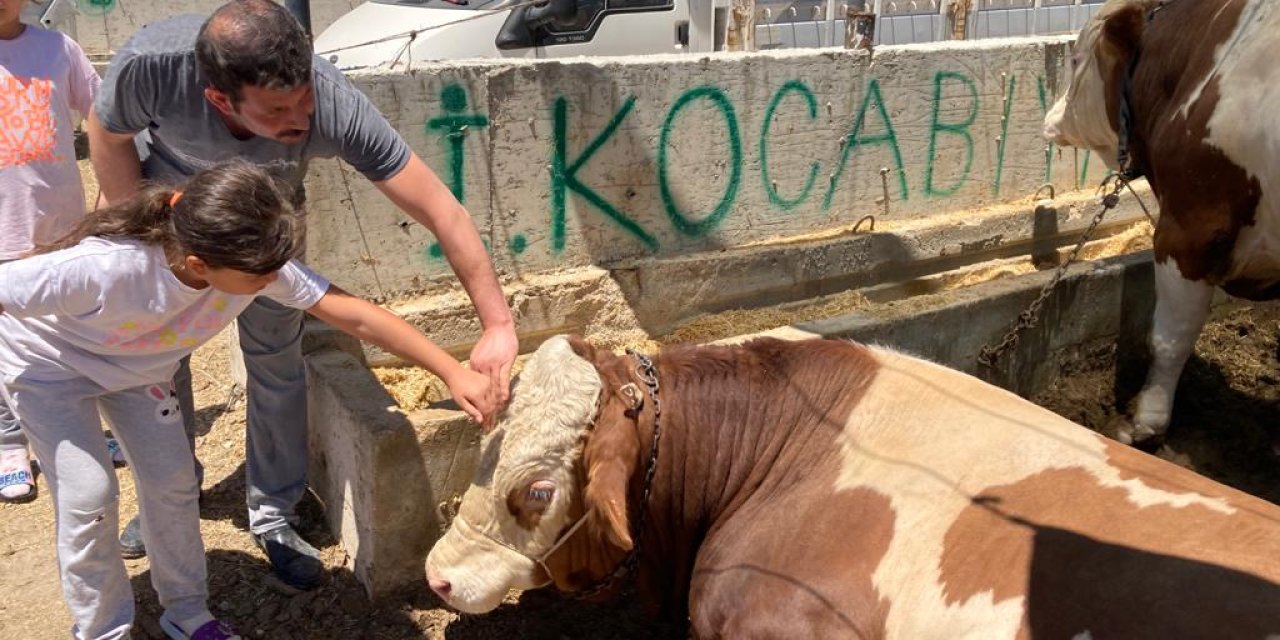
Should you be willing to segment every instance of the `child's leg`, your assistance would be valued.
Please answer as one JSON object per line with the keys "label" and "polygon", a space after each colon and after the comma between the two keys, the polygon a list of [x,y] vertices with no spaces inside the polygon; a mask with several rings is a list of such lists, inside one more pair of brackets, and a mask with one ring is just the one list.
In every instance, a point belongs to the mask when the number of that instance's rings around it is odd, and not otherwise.
{"label": "child's leg", "polygon": [[20,423],[2,396],[0,396],[0,450],[7,450],[25,448],[28,443],[25,436],[22,432]]}
{"label": "child's leg", "polygon": [[[27,453],[28,442],[21,428],[21,424],[9,406],[2,393],[0,393],[0,499],[7,501],[23,501],[35,498],[35,484],[31,472],[30,463]],[[1,265],[12,260],[0,260]]]}
{"label": "child's leg", "polygon": [[32,382],[8,380],[5,385],[10,406],[20,419],[35,455],[39,458],[53,501],[56,526],[57,551],[64,596],[74,624],[76,638],[127,637],[134,617],[134,597],[124,564],[120,558],[116,536],[118,525],[118,492],[114,471],[102,434],[94,397],[103,390],[84,378],[57,382]]}
{"label": "child's leg", "polygon": [[134,477],[144,540],[150,561],[152,582],[169,619],[179,622],[207,614],[206,564],[199,523],[198,486],[179,407],[167,384],[135,388],[102,396],[98,404],[125,452]]}
{"label": "child's leg", "polygon": [[2,394],[0,394],[0,499],[7,501],[25,501],[35,498],[35,485],[31,470],[27,449],[28,442],[22,431],[20,422],[8,405]]}
{"label": "child's leg", "polygon": [[[191,356],[189,355],[180,360],[179,367],[174,376],[172,382],[183,418],[183,423],[189,448],[192,452],[192,459],[198,486],[203,484],[203,466],[195,456],[195,439],[197,435],[190,363]],[[123,556],[130,559],[145,557],[146,547],[142,536],[139,516],[135,515],[130,519],[120,537]]]}
{"label": "child's leg", "polygon": [[190,362],[192,356],[188,355],[180,360],[179,367],[173,378],[172,382],[183,418],[183,426],[190,448],[193,453],[193,462],[198,484],[203,484],[203,466],[194,455],[195,447],[195,438],[199,435],[196,422]]}

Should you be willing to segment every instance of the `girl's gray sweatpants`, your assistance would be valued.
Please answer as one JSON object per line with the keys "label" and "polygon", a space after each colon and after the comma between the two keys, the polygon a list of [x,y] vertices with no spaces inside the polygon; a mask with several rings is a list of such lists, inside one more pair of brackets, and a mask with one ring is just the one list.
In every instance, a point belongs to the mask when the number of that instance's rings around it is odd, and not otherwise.
{"label": "girl's gray sweatpants", "polygon": [[118,485],[99,419],[101,412],[121,445],[135,479],[143,536],[150,561],[151,580],[169,619],[183,620],[205,612],[207,605],[206,560],[199,527],[198,490],[192,456],[177,399],[170,383],[109,392],[86,378],[57,381],[28,381],[20,377],[2,380],[0,396],[19,418],[45,478],[54,504],[57,554],[64,597],[73,621],[73,637],[80,639],[129,638],[134,616],[134,597],[119,546]]}
{"label": "girl's gray sweatpants", "polygon": [[[23,449],[27,447],[27,440],[16,417],[5,403],[0,400],[0,450]],[[12,260],[0,260],[1,265]]]}

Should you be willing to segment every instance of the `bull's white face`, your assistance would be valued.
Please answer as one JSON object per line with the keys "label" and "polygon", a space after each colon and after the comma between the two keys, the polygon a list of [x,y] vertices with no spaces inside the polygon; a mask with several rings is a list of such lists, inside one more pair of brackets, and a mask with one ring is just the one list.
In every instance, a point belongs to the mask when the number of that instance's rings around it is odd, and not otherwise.
{"label": "bull's white face", "polygon": [[576,355],[565,337],[557,336],[545,342],[531,357],[515,382],[511,402],[482,444],[482,455],[473,483],[464,496],[458,515],[427,557],[427,577],[432,588],[450,606],[466,613],[484,613],[497,607],[510,589],[531,589],[550,580],[536,560],[555,546],[559,534],[581,510],[577,472],[585,439],[596,412],[603,381],[591,363]]}
{"label": "bull's white face", "polygon": [[1116,54],[1104,41],[1103,28],[1108,17],[1125,5],[1134,4],[1136,0],[1111,0],[1083,28],[1072,48],[1070,83],[1066,91],[1056,102],[1045,118],[1043,135],[1057,145],[1086,148],[1100,154],[1109,167],[1115,170],[1118,151],[1118,137],[1109,120],[1106,100],[1107,80],[1118,62]]}

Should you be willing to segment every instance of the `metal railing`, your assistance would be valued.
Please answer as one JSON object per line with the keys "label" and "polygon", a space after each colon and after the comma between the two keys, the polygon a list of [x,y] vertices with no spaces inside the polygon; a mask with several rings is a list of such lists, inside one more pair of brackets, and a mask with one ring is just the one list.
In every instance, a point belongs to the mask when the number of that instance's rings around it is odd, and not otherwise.
{"label": "metal railing", "polygon": [[[954,12],[957,7],[969,6],[963,22],[965,39],[1065,34],[1077,33],[1105,0],[975,0],[968,2],[953,0],[865,0],[876,16],[875,44],[909,44],[953,39]],[[755,30],[756,48],[763,50],[784,48],[841,46],[844,31],[844,17],[853,1],[847,0],[756,0]]]}

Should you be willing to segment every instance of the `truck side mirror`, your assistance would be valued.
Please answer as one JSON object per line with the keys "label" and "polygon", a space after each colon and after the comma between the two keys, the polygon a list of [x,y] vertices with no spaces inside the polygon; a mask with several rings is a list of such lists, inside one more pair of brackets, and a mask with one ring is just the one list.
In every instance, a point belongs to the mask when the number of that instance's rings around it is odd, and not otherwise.
{"label": "truck side mirror", "polygon": [[530,30],[536,30],[556,21],[566,22],[572,19],[577,12],[577,0],[549,0],[542,4],[536,4],[529,7],[527,23]]}
{"label": "truck side mirror", "polygon": [[537,44],[537,34],[544,31],[548,25],[557,22],[568,22],[578,13],[578,0],[548,0],[541,4],[523,6],[511,12],[496,37],[495,44],[499,49],[514,49],[531,47]]}
{"label": "truck side mirror", "polygon": [[527,10],[531,7],[526,5],[509,12],[508,16],[499,30],[495,40],[496,47],[500,50],[518,49],[531,47],[535,45],[534,38],[528,27]]}

